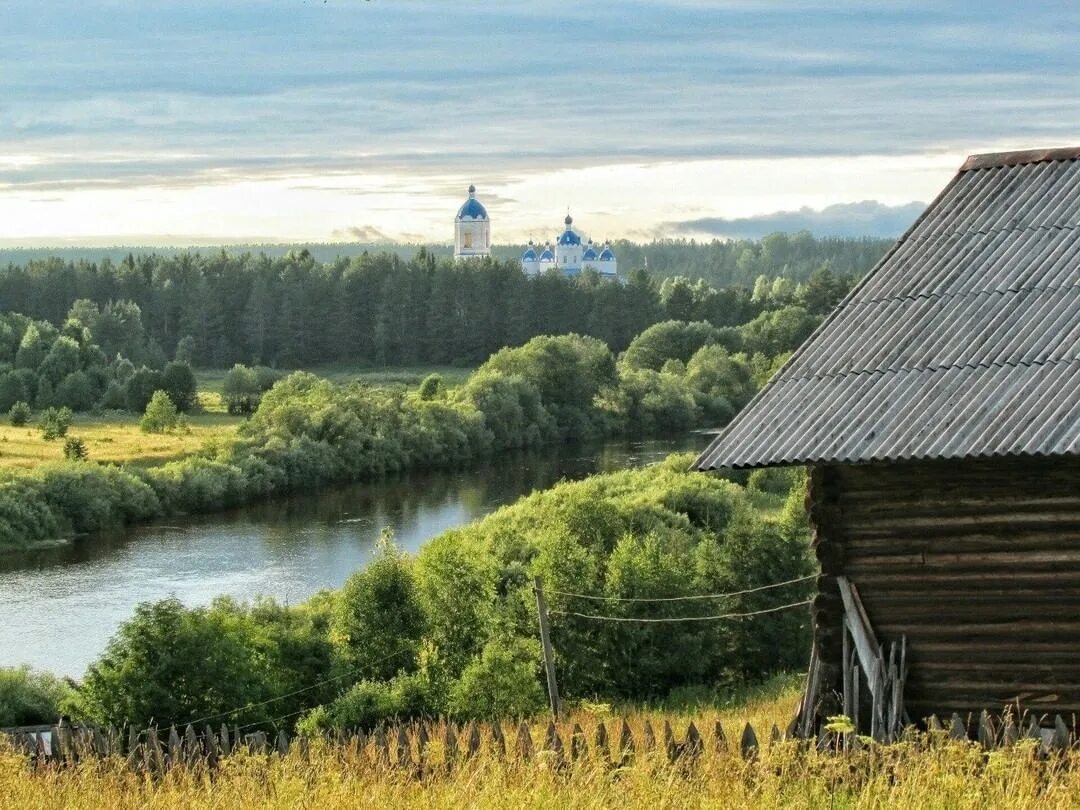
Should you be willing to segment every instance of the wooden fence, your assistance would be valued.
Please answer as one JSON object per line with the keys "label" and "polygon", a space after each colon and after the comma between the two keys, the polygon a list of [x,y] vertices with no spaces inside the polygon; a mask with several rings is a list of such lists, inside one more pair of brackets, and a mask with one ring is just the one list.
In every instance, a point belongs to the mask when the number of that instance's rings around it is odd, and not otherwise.
{"label": "wooden fence", "polygon": [[[615,768],[631,764],[637,757],[689,765],[705,756],[738,756],[747,761],[783,740],[795,740],[798,745],[839,753],[877,744],[849,733],[825,731],[814,741],[794,737],[795,722],[784,733],[775,725],[763,736],[748,723],[733,740],[717,720],[706,735],[691,721],[683,735],[677,736],[669,719],[657,731],[647,719],[635,735],[626,719],[611,727],[600,721],[588,732],[578,723],[534,729],[524,722],[512,728],[509,736],[501,724],[412,723],[378,727],[370,732],[340,733],[327,738],[330,743],[385,766],[404,769],[420,775],[449,770],[485,751],[501,759],[520,763],[543,762],[560,769],[585,760]],[[284,755],[295,749],[305,756],[312,742],[306,737],[262,732],[242,733],[238,727],[166,729],[154,727],[145,730],[81,727],[63,724],[31,730],[7,730],[6,735],[38,767],[63,767],[94,758],[123,757],[131,769],[159,773],[178,767],[215,767],[220,759],[241,750],[253,755]],[[988,750],[1011,746],[1030,738],[1044,755],[1076,748],[1078,736],[1058,714],[1048,728],[1049,718],[1026,715],[1018,721],[985,713],[966,722],[955,714],[946,724],[931,716],[923,732],[909,726],[900,739],[913,742],[942,740],[967,741]]]}

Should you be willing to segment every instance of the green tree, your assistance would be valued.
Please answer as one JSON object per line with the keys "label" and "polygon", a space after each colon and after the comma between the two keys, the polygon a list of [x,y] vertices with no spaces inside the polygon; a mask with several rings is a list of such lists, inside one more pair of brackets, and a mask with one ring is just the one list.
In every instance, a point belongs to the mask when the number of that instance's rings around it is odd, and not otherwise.
{"label": "green tree", "polygon": [[[234,612],[203,608],[187,609],[177,600],[173,598],[137,606],[133,617],[122,625],[110,641],[104,654],[88,668],[80,693],[82,712],[97,723],[129,724],[142,729],[151,723],[180,725],[203,716],[228,712],[269,697],[264,671],[259,667],[259,646],[247,623]],[[231,722],[246,722],[252,718],[251,712],[241,711],[227,715]]]}
{"label": "green tree", "polygon": [[73,420],[73,413],[68,407],[57,408],[49,406],[39,417],[39,427],[45,440],[52,441],[65,436]]}
{"label": "green tree", "polygon": [[32,413],[29,405],[24,401],[18,401],[13,404],[8,412],[9,420],[12,425],[17,427],[26,425],[30,420]]}
{"label": "green tree", "polygon": [[63,449],[63,454],[65,459],[69,461],[85,461],[88,457],[88,452],[84,441],[80,438],[74,436],[66,437]]}
{"label": "green tree", "polygon": [[74,691],[68,684],[49,673],[33,671],[28,665],[11,668],[0,668],[0,727],[13,727],[56,723],[67,710],[74,697]]}
{"label": "green tree", "polygon": [[189,412],[195,407],[197,396],[197,385],[196,378],[190,366],[185,362],[174,361],[166,364],[161,377],[161,389],[165,391],[176,407],[179,412]]}
{"label": "green tree", "polygon": [[415,669],[420,641],[426,627],[423,611],[420,605],[411,560],[395,547],[385,535],[380,543],[376,558],[368,567],[352,575],[339,592],[330,628],[330,634],[343,669],[359,678],[387,679],[400,670]]}
{"label": "green tree", "polygon": [[222,394],[229,414],[245,414],[253,412],[258,406],[261,394],[258,376],[255,371],[245,366],[237,364],[225,374],[222,384]]}
{"label": "green tree", "polygon": [[125,385],[125,399],[128,410],[140,414],[144,412],[152,397],[155,392],[162,389],[162,375],[159,371],[143,366],[130,375]]}
{"label": "green tree", "polygon": [[163,433],[174,428],[177,424],[178,412],[169,395],[163,389],[154,392],[140,422],[140,430],[147,433]]}

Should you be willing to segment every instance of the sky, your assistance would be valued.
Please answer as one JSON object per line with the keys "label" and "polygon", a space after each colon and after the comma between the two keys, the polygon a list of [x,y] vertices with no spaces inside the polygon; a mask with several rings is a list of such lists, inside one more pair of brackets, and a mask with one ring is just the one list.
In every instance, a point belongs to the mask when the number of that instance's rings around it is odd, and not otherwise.
{"label": "sky", "polygon": [[971,153],[1080,144],[1080,5],[1070,2],[789,2],[674,0],[452,2],[448,0],[140,0],[5,0],[0,6],[0,245],[169,245],[296,241],[451,242],[453,216],[472,182],[491,215],[494,242],[552,239],[569,209],[581,231],[595,239],[754,237],[776,230],[807,228],[818,234],[898,236]]}

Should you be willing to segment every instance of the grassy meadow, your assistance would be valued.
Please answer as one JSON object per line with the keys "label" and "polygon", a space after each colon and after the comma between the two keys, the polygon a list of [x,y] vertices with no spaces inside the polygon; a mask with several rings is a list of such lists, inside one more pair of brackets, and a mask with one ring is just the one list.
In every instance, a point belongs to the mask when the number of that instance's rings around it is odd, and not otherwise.
{"label": "grassy meadow", "polygon": [[[209,441],[220,443],[230,441],[244,417],[227,415],[221,394],[225,368],[197,371],[199,409],[187,415],[189,430],[157,434],[146,434],[139,429],[140,415],[115,411],[100,415],[77,413],[67,435],[80,437],[85,442],[91,462],[120,463],[146,467],[178,460],[199,450]],[[360,380],[376,385],[418,385],[428,374],[439,373],[447,385],[459,385],[466,380],[472,369],[457,367],[427,366],[408,366],[376,369],[343,365],[331,365],[308,369],[311,373],[339,384]],[[0,422],[0,470],[29,471],[43,464],[63,460],[63,441],[45,441],[35,423],[19,427],[12,426],[6,419]]]}
{"label": "grassy meadow", "polygon": [[[305,756],[296,746],[286,756],[238,753],[224,759],[217,770],[178,768],[159,778],[129,770],[122,759],[90,760],[68,770],[32,769],[26,757],[0,745],[0,809],[47,807],[83,808],[358,807],[431,808],[595,808],[618,807],[682,808],[689,807],[738,808],[1066,808],[1080,805],[1080,753],[1042,760],[1029,742],[987,756],[976,744],[923,737],[914,742],[840,755],[809,750],[792,741],[764,745],[757,758],[747,762],[731,750],[718,752],[710,734],[716,719],[722,723],[733,748],[746,721],[763,730],[789,721],[797,699],[797,688],[789,678],[781,691],[767,690],[736,707],[691,711],[675,726],[678,737],[685,732],[684,720],[692,718],[706,734],[706,753],[694,765],[669,764],[662,753],[639,753],[629,765],[614,769],[591,755],[565,769],[556,768],[550,753],[542,751],[543,721],[531,725],[536,759],[524,763],[515,754],[515,734],[511,723],[503,723],[511,756],[497,757],[485,732],[479,755],[448,770],[434,766],[423,779],[377,760],[370,745],[361,750],[316,741]],[[617,731],[619,718],[600,706],[576,710],[560,727],[564,743],[576,721],[590,734],[599,719]],[[627,718],[640,747],[646,719],[658,730],[673,713],[641,710]],[[443,728],[433,729],[428,761],[441,763]]]}
{"label": "grassy meadow", "polygon": [[[150,434],[140,431],[138,415],[117,412],[104,415],[76,414],[67,435],[79,437],[86,443],[89,461],[123,463],[139,466],[150,466],[176,460],[197,451],[208,441],[224,442],[232,438],[242,418],[229,416],[220,411],[188,414],[189,432],[174,431],[162,434]],[[18,428],[5,421],[0,423],[0,470],[29,471],[43,464],[63,460],[63,440],[46,441],[34,422]]]}

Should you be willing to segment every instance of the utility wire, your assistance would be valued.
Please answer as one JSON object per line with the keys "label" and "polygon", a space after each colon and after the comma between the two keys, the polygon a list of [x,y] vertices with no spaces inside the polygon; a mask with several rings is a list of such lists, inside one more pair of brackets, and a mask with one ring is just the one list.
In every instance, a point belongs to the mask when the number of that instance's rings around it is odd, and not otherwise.
{"label": "utility wire", "polygon": [[[252,703],[227,711],[193,720],[184,725],[196,726],[217,719],[233,715],[240,712],[274,703],[312,690],[343,679],[351,677],[357,674],[361,668],[356,669],[316,682],[310,685],[276,697],[262,701]],[[407,652],[409,648],[404,648],[372,663],[377,664],[383,663]],[[262,722],[273,722],[271,721],[258,721]],[[248,724],[254,725],[259,723]]]}
{"label": "utility wire", "polygon": [[[718,599],[733,597],[759,592],[804,582],[817,578],[817,573],[782,582],[726,593],[670,597],[640,598],[582,594],[548,589],[544,589],[544,594],[549,594],[595,601],[630,602],[655,603]],[[558,611],[549,611],[553,613]]]}
{"label": "utility wire", "polygon": [[634,623],[665,623],[689,621],[704,621],[743,618],[776,612],[796,607],[809,605],[813,602],[812,598],[797,602],[775,607],[753,611],[731,613],[707,616],[647,618],[622,617],[587,614],[569,611],[550,610],[549,613],[576,617],[593,620]]}

